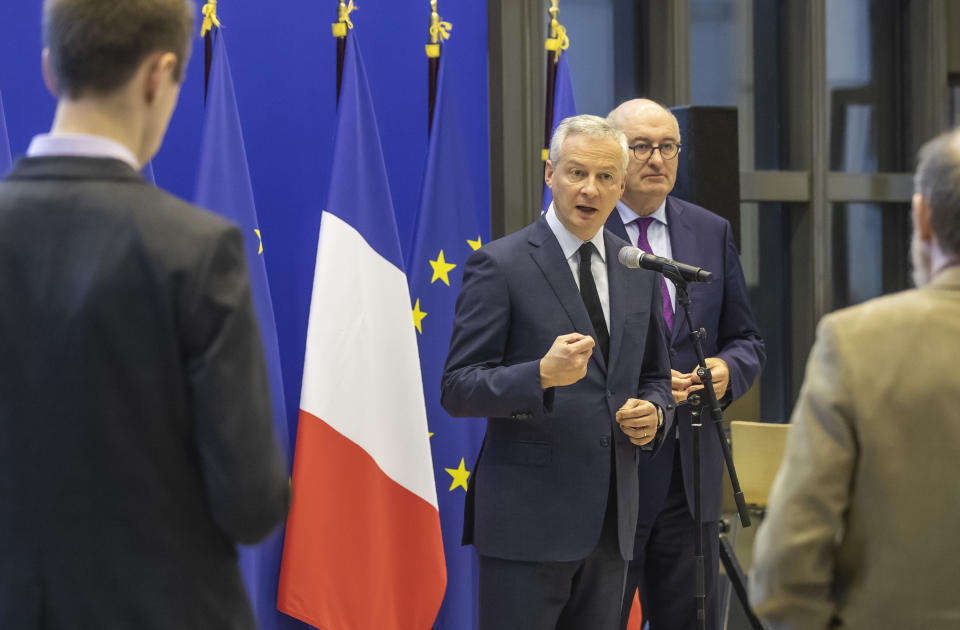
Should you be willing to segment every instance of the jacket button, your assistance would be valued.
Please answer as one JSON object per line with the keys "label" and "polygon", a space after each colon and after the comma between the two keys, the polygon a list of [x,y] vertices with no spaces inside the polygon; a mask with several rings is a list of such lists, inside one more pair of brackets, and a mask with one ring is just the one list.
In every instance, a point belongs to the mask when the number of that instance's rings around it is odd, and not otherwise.
{"label": "jacket button", "polygon": [[605,448],[609,447],[610,442],[610,438],[608,436],[604,436],[600,438],[600,442],[601,446]]}

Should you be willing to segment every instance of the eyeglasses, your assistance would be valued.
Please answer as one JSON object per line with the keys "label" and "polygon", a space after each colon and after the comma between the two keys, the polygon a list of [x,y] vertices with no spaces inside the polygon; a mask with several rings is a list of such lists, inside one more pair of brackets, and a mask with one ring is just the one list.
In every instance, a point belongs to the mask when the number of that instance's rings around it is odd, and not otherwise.
{"label": "eyeglasses", "polygon": [[659,150],[662,158],[666,160],[676,157],[680,151],[681,147],[680,143],[664,142],[658,145],[652,145],[648,143],[641,143],[628,147],[633,153],[636,158],[641,161],[645,161],[652,157],[654,151]]}

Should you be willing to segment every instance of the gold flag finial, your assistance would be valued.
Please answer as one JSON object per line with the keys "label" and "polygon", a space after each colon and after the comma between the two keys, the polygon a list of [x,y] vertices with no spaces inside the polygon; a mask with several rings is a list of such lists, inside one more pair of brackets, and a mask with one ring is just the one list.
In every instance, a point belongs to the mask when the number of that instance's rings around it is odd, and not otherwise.
{"label": "gold flag finial", "polygon": [[348,3],[343,0],[340,0],[338,8],[338,21],[332,24],[332,28],[333,36],[341,38],[346,36],[348,29],[353,29],[353,24],[349,17],[350,13],[358,8],[352,0]]}
{"label": "gold flag finial", "polygon": [[437,10],[437,0],[430,0],[431,11],[429,33],[430,40],[426,47],[426,53],[429,58],[434,58],[439,57],[440,51],[440,43],[450,37],[449,31],[452,30],[452,24],[441,19]]}
{"label": "gold flag finial", "polygon": [[559,10],[559,0],[550,0],[551,6],[548,10],[551,17],[551,35],[546,41],[545,46],[546,50],[555,52],[555,62],[558,61],[563,50],[567,50],[570,44],[565,27],[558,22],[557,17]]}
{"label": "gold flag finial", "polygon": [[215,25],[218,29],[221,25],[216,14],[216,10],[217,0],[208,0],[203,6],[201,10],[203,17],[200,36],[204,37]]}

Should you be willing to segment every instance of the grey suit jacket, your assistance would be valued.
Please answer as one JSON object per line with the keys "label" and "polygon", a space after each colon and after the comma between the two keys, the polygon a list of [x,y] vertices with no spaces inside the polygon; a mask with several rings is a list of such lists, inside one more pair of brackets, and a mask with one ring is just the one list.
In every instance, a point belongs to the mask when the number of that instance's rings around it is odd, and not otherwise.
{"label": "grey suit jacket", "polygon": [[236,560],[235,542],[251,543],[268,534],[284,515],[289,492],[286,468],[274,440],[265,367],[240,231],[222,218],[192,206],[146,184],[129,166],[112,159],[50,157],[22,159],[0,188],[0,629],[13,630],[40,628],[241,629],[254,627]]}
{"label": "grey suit jacket", "polygon": [[759,615],[775,629],[857,628],[913,628],[930,630],[960,627],[960,599],[956,582],[960,553],[960,537],[956,532],[960,511],[960,397],[957,367],[960,350],[960,266],[940,272],[929,286],[884,297],[826,316],[820,324],[789,433],[785,455],[771,493],[767,518],[759,529],[749,595]]}

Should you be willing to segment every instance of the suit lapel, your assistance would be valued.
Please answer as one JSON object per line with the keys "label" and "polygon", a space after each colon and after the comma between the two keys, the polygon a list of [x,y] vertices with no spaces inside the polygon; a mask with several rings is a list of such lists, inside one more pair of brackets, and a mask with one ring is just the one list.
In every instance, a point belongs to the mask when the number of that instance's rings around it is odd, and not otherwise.
{"label": "suit lapel", "polygon": [[[606,253],[610,311],[610,366],[616,366],[624,332],[626,313],[631,312],[630,302],[635,298],[630,292],[627,274],[633,272],[618,262],[619,249],[607,234],[604,240]],[[618,217],[617,223],[622,224]]]}
{"label": "suit lapel", "polygon": [[[671,242],[672,256],[674,260],[690,264],[697,264],[697,250],[696,233],[689,224],[682,207],[672,197],[667,197],[666,208],[669,235]],[[674,324],[671,333],[671,346],[675,344],[678,339],[685,339],[689,331],[682,309],[677,302],[674,314]]]}
{"label": "suit lapel", "polygon": [[615,208],[609,217],[606,223],[606,227],[619,237],[628,242],[631,246],[635,246],[637,243],[631,243],[626,231],[625,226],[618,210]]}
{"label": "suit lapel", "polygon": [[[607,258],[608,280],[610,295],[610,317],[611,321],[610,340],[610,366],[616,366],[624,332],[626,314],[632,312],[637,308],[634,302],[638,297],[631,293],[628,274],[637,272],[628,269],[618,262],[619,249],[612,245],[611,239],[605,237],[605,244],[607,251]],[[612,232],[630,245],[635,246],[630,240],[619,212],[616,207],[606,222],[606,227]]]}
{"label": "suit lapel", "polygon": [[[558,242],[547,223],[545,218],[541,217],[533,226],[528,241],[533,247],[531,256],[540,269],[572,323],[576,331],[596,337],[586,309],[570,270],[569,265]],[[593,357],[605,372],[606,366],[599,346],[594,346]],[[611,347],[613,341],[611,336]]]}

